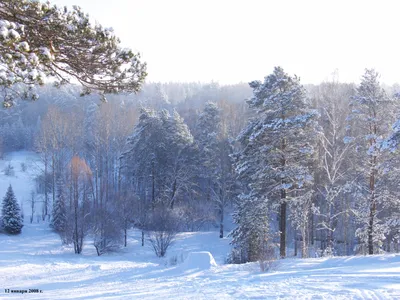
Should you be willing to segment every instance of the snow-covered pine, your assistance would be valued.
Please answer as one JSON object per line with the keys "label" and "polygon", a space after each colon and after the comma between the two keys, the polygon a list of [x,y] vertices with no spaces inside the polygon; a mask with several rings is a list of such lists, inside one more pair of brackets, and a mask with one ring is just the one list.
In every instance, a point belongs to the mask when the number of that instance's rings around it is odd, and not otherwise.
{"label": "snow-covered pine", "polygon": [[[268,202],[250,193],[249,195],[244,194],[240,195],[233,218],[236,228],[229,234],[232,239],[233,248],[229,258],[230,263],[242,263],[263,260],[267,258],[271,253],[270,252],[273,247],[272,241],[273,239],[273,234],[270,229],[270,220],[269,215]],[[273,253],[270,258],[275,256]]]}
{"label": "snow-covered pine", "polygon": [[313,157],[318,125],[316,121],[319,113],[313,109],[307,99],[305,90],[296,76],[292,77],[285,73],[281,67],[276,67],[271,75],[266,76],[264,82],[256,81],[251,82],[250,86],[253,90],[253,97],[247,101],[254,114],[248,125],[242,132],[238,138],[242,146],[242,150],[236,154],[236,170],[242,179],[247,173],[249,180],[248,187],[252,194],[269,202],[272,208],[278,210],[279,217],[280,245],[280,255],[283,259],[286,255],[286,234],[287,206],[293,203],[292,210],[304,209],[303,205],[298,205],[297,199],[309,191],[313,178],[309,165]]}
{"label": "snow-covered pine", "polygon": [[218,212],[220,232],[220,238],[224,238],[224,219],[225,209],[229,204],[234,196],[235,190],[235,182],[232,164],[233,162],[230,156],[233,152],[233,148],[226,127],[222,122],[221,117],[221,111],[215,102],[207,102],[203,111],[199,116],[195,130],[197,143],[199,148],[200,172],[201,181],[200,185],[203,186],[203,193],[206,199],[214,202]]}
{"label": "snow-covered pine", "polygon": [[59,234],[64,244],[66,242],[64,237],[67,229],[67,215],[66,200],[64,190],[63,183],[59,177],[56,184],[57,188],[57,193],[55,202],[53,206],[52,218],[50,226]]}
{"label": "snow-covered pine", "polygon": [[186,124],[175,110],[172,116],[168,111],[164,110],[157,112],[146,109],[142,109],[141,115],[132,135],[127,140],[126,150],[121,156],[124,172],[128,172],[127,178],[131,179],[131,184],[140,199],[144,201],[147,195],[149,195],[151,206],[154,207],[158,204],[168,207],[173,208],[178,195],[188,190],[192,183],[192,169],[190,165],[190,149],[193,143],[193,138]]}
{"label": "snow-covered pine", "polygon": [[3,228],[7,233],[12,234],[19,234],[23,226],[23,221],[21,216],[19,204],[18,203],[11,185],[10,185],[7,190],[6,194],[3,199],[2,204],[2,224]]}
{"label": "snow-covered pine", "polygon": [[[140,54],[134,54],[131,50],[119,47],[120,41],[114,34],[113,29],[105,28],[98,24],[94,25],[90,23],[89,16],[82,11],[80,7],[75,6],[70,10],[39,1],[25,0],[1,0],[0,5],[0,83],[4,91],[3,104],[7,108],[13,105],[14,99],[18,96],[36,100],[39,95],[32,89],[35,84],[43,85],[46,77],[54,78],[57,86],[68,82],[74,77],[83,87],[82,95],[88,94],[92,91],[98,91],[104,100],[104,94],[123,92],[138,92],[146,76],[146,64],[140,61]],[[14,86],[19,83],[27,88],[19,91]]]}
{"label": "snow-covered pine", "polygon": [[360,193],[358,209],[354,211],[361,225],[355,233],[360,240],[360,252],[374,254],[381,251],[383,243],[389,230],[386,219],[391,217],[391,208],[399,205],[398,199],[400,195],[397,189],[390,188],[399,177],[392,173],[399,172],[390,161],[390,153],[384,151],[382,144],[389,127],[394,122],[398,106],[396,99],[387,95],[379,83],[379,75],[374,69],[366,69],[360,84],[356,90],[356,95],[351,99],[350,106],[352,110],[349,120],[349,136],[352,136],[353,150],[353,157],[358,175],[358,185]]}

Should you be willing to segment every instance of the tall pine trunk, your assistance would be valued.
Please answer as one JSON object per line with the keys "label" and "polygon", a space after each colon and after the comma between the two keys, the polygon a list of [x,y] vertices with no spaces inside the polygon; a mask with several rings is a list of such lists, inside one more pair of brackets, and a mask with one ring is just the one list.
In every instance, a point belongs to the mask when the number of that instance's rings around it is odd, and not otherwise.
{"label": "tall pine trunk", "polygon": [[[285,259],[286,255],[286,219],[287,209],[286,196],[286,192],[285,188],[281,188],[280,202],[281,200],[280,207],[280,222],[279,226],[280,234],[280,257]],[[282,173],[284,172],[286,164],[286,158],[283,156],[281,160],[281,169]],[[286,146],[286,141],[283,137],[281,144],[281,147],[282,155],[284,155]],[[282,178],[281,183],[283,185],[287,182],[283,179]],[[283,121],[285,119],[282,113],[283,118],[282,116]]]}
{"label": "tall pine trunk", "polygon": [[280,205],[280,222],[279,226],[280,232],[280,257],[285,259],[286,255],[286,222],[287,204],[285,201],[286,196],[286,192],[283,188],[281,191],[281,201],[282,201]]}

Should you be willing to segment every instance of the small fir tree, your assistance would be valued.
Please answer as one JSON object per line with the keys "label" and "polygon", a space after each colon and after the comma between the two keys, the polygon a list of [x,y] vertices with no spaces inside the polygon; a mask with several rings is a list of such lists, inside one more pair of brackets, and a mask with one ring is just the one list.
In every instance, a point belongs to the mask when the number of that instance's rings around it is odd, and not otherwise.
{"label": "small fir tree", "polygon": [[57,183],[57,196],[53,209],[53,218],[51,223],[51,227],[53,228],[55,232],[59,233],[62,238],[64,234],[66,229],[67,219],[67,214],[65,202],[65,196],[63,190],[62,184],[59,180]]}
{"label": "small fir tree", "polygon": [[2,207],[2,221],[4,229],[7,233],[12,234],[19,234],[23,226],[23,222],[20,211],[21,211],[11,185],[10,185],[3,200]]}

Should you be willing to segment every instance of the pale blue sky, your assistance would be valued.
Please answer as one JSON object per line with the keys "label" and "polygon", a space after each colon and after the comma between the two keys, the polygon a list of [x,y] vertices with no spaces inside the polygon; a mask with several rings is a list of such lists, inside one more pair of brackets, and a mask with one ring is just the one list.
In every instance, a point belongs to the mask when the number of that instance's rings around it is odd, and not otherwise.
{"label": "pale blue sky", "polygon": [[344,81],[358,81],[365,67],[375,67],[381,74],[381,80],[389,84],[400,81],[400,44],[399,40],[400,22],[400,1],[316,0],[241,0],[83,0],[53,0],[52,3],[70,6],[74,4],[81,6],[91,17],[107,27],[113,27],[124,45],[142,53],[142,57],[148,63],[149,81],[208,81],[213,80],[225,83],[247,82],[256,79],[260,79],[269,74],[276,65],[282,66],[288,73],[300,75],[303,83],[316,83],[328,79],[335,70],[339,69],[339,80]]}

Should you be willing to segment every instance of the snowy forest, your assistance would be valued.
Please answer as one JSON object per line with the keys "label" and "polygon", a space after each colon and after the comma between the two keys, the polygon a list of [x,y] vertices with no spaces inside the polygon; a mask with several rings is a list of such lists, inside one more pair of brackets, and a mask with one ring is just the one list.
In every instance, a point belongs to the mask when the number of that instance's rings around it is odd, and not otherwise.
{"label": "snowy forest", "polygon": [[[81,254],[86,240],[91,239],[98,256],[128,246],[128,231],[132,228],[141,231],[141,245],[150,244],[158,257],[164,257],[179,232],[214,230],[221,239],[230,237],[232,249],[225,262],[241,263],[291,257],[317,257],[398,252],[400,240],[399,181],[399,157],[397,147],[400,137],[400,86],[382,84],[377,70],[366,68],[358,83],[342,83],[334,72],[332,79],[318,84],[303,84],[298,76],[286,73],[281,66],[267,71],[263,80],[227,85],[217,83],[145,82],[147,69],[139,54],[122,47],[111,29],[91,24],[89,17],[76,5],[72,10],[26,0],[0,2],[0,83],[3,107],[0,111],[0,159],[16,151],[33,151],[40,157],[35,178],[35,188],[31,190],[29,199],[16,199],[11,184],[2,202],[2,230],[4,234],[18,234],[24,230],[23,222],[46,222],[58,234],[63,245],[73,245],[75,254]],[[14,167],[10,164],[0,171],[6,176],[14,176]],[[24,173],[28,166],[21,164]]]}
{"label": "snowy forest", "polygon": [[[32,213],[24,222],[48,221],[53,230],[59,234],[63,244],[72,244],[77,255],[82,252],[83,243],[90,235],[98,255],[116,250],[127,245],[127,230],[134,227],[142,231],[142,244],[151,243],[157,256],[163,257],[178,232],[218,229],[219,238],[232,237],[232,249],[227,262],[237,263],[295,256],[302,257],[374,254],[400,251],[398,173],[399,157],[396,150],[399,126],[396,122],[399,106],[398,87],[381,85],[376,70],[366,69],[359,84],[340,83],[336,79],[316,85],[302,85],[298,76],[286,74],[282,68],[276,67],[264,80],[225,86],[217,83],[147,83],[137,95],[122,94],[111,96],[105,104],[92,95],[80,97],[80,89],[73,85],[58,87],[48,84],[39,89],[39,100],[35,102],[20,100],[13,107],[0,110],[0,155],[19,150],[34,150],[40,157],[40,168],[29,204]],[[224,225],[233,221],[233,230],[226,230]],[[2,171],[12,176],[12,167]]]}
{"label": "snowy forest", "polygon": [[0,0],[0,300],[13,298],[50,299],[227,299],[400,299],[400,93],[397,31],[399,7],[397,1],[255,1],[118,0],[114,1],[66,0]]}

